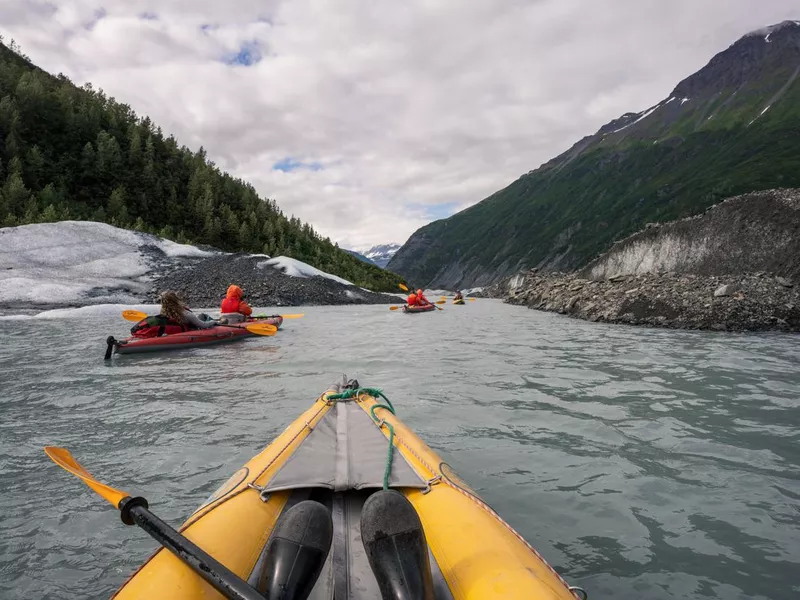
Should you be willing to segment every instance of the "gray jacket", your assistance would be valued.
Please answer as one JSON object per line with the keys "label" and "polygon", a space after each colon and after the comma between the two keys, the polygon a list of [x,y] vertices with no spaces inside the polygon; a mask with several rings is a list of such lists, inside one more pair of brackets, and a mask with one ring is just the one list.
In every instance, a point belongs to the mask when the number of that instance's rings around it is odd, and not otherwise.
{"label": "gray jacket", "polygon": [[212,320],[204,321],[198,318],[193,312],[184,309],[183,314],[184,322],[189,325],[198,329],[205,329],[213,327],[217,325],[217,322]]}

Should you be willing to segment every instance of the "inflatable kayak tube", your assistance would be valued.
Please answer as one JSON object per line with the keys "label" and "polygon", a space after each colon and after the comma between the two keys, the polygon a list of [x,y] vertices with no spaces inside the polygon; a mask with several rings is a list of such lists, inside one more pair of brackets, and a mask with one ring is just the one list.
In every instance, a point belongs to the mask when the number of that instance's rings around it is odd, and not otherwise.
{"label": "inflatable kayak tube", "polygon": [[[360,388],[357,381],[344,379],[330,388],[263,450],[224,482],[184,523],[179,532],[266,597],[350,600],[398,598],[433,600],[570,600],[586,598],[582,589],[570,587],[525,540],[476,495],[439,456],[394,415],[387,400],[374,397],[380,391]],[[121,600],[174,600],[219,599],[225,597],[168,550],[161,548],[146,561],[112,597]],[[292,583],[307,593],[272,595]]]}
{"label": "inflatable kayak tube", "polygon": [[435,311],[435,305],[419,306],[413,306],[403,305],[403,312],[411,314]]}
{"label": "inflatable kayak tube", "polygon": [[461,299],[462,300],[453,300],[453,302],[451,302],[455,305],[465,305],[465,300]]}
{"label": "inflatable kayak tube", "polygon": [[199,329],[151,338],[141,338],[131,337],[121,340],[109,338],[108,343],[114,345],[114,354],[130,354],[171,350],[200,347],[235,341],[256,336],[243,327],[243,325],[265,323],[280,328],[284,318],[276,315],[266,318],[249,320],[243,323],[236,325],[217,326],[206,329]]}

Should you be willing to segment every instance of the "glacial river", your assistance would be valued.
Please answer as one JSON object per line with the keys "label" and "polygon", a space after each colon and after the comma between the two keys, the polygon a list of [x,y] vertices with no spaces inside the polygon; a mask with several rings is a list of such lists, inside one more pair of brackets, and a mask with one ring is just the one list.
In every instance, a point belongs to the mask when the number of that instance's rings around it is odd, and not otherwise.
{"label": "glacial river", "polygon": [[0,598],[100,598],[109,596],[156,546],[141,529],[123,526],[114,510],[45,457],[43,445],[65,445],[93,474],[127,491],[147,497],[154,512],[176,526],[224,480],[279,433],[342,373],[385,391],[401,417],[572,584],[586,588],[591,599],[788,599],[800,595],[800,336],[681,332],[592,324],[486,300],[432,314],[408,316],[382,306],[290,308],[282,312],[305,312],[305,318],[286,321],[279,335],[211,348],[102,360],[106,335],[123,336],[130,324],[110,313],[68,318],[0,319]]}

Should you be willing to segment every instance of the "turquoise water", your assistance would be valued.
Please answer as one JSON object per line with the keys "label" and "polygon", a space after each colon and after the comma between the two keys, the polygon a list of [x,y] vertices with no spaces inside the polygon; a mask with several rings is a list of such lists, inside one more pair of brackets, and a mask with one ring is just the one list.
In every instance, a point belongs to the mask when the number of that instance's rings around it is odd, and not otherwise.
{"label": "turquoise water", "polygon": [[800,593],[800,342],[798,336],[679,332],[593,324],[485,300],[431,314],[405,315],[380,306],[291,308],[283,312],[306,312],[303,319],[287,320],[278,336],[210,348],[102,360],[106,335],[123,336],[130,324],[109,314],[67,319],[0,320],[0,598],[49,598],[108,597],[151,552],[156,544],[139,529],[122,526],[114,510],[44,456],[42,445],[65,445],[95,475],[129,492],[147,497],[154,512],[176,526],[235,470],[270,441],[342,373],[385,390],[403,420],[440,454],[572,584],[587,588],[591,599],[788,599]]}

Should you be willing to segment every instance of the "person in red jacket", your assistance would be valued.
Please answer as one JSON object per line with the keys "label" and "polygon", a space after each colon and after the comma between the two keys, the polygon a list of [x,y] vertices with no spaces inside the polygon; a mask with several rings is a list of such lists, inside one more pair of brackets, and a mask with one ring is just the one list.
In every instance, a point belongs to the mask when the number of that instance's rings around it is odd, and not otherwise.
{"label": "person in red jacket", "polygon": [[413,292],[408,295],[407,300],[407,305],[410,306],[416,306],[418,301],[417,295]]}
{"label": "person in red jacket", "polygon": [[422,306],[426,306],[431,304],[429,300],[424,296],[423,291],[422,289],[418,289],[416,294],[417,298],[417,305]]}
{"label": "person in red jacket", "polygon": [[243,300],[244,294],[241,288],[236,285],[230,285],[227,290],[226,297],[221,303],[220,312],[220,322],[235,323],[243,321],[252,314],[252,308]]}

